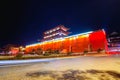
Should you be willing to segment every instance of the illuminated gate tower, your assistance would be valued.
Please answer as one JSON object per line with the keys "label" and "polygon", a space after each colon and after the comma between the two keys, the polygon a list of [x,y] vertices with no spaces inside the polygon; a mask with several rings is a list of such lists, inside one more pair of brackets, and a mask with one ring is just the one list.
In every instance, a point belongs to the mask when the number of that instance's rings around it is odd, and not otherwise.
{"label": "illuminated gate tower", "polygon": [[63,25],[58,25],[58,26],[52,29],[46,31],[42,34],[44,35],[42,41],[46,41],[51,40],[58,38],[64,37],[68,36],[69,32],[67,31],[70,30]]}
{"label": "illuminated gate tower", "polygon": [[[51,39],[53,37],[47,38],[45,39],[48,41],[45,41],[41,42],[28,45],[26,45],[26,52],[28,52],[28,53],[32,51],[33,49],[36,50],[40,48],[44,51],[49,50],[47,49],[56,50],[66,50],[67,52],[71,52],[70,51],[74,53],[79,52],[83,52],[87,50],[90,51],[98,51],[100,49],[107,51],[108,49],[106,35],[104,30],[102,29],[103,30],[91,31],[87,32],[78,34],[65,37],[61,38],[59,38],[51,40],[47,40],[47,39]],[[55,29],[57,29],[56,27]],[[46,37],[45,35],[44,37]]]}

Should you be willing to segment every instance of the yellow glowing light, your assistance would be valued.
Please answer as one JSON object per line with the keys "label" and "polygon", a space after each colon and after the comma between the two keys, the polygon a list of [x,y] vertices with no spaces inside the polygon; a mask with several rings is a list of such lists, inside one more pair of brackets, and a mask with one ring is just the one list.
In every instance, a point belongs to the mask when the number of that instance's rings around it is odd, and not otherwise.
{"label": "yellow glowing light", "polygon": [[66,37],[62,38],[58,38],[56,39],[43,42],[36,43],[34,44],[28,45],[25,47],[31,47],[35,46],[39,44],[40,45],[42,45],[55,42],[64,41],[65,39],[69,39],[72,40],[82,36],[86,37],[90,36],[88,35],[94,31],[89,31],[89,32],[78,34]]}

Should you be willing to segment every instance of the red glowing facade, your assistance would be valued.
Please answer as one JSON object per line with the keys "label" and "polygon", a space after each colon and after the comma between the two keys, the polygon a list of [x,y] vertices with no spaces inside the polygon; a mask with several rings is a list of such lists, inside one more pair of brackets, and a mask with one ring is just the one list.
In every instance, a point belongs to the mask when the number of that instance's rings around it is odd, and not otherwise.
{"label": "red glowing facade", "polygon": [[61,50],[59,51],[65,50],[67,52],[75,52],[73,53],[80,52],[84,52],[85,50],[90,51],[97,51],[98,49],[102,49],[106,51],[107,49],[107,44],[106,35],[104,30],[99,30],[97,31],[92,31],[88,32],[75,35],[62,38],[54,39],[55,40],[46,41],[30,45],[27,45],[26,48],[26,52],[30,52],[34,49],[35,50],[39,48],[40,48],[44,51],[49,50],[47,49],[56,50]]}

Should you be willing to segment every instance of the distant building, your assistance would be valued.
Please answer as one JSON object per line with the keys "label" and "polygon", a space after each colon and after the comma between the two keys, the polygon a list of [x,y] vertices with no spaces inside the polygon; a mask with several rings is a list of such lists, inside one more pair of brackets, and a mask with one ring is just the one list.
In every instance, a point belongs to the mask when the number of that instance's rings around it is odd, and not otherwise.
{"label": "distant building", "polygon": [[19,51],[19,47],[11,47],[9,53],[13,55],[16,55]]}
{"label": "distant building", "polygon": [[111,47],[120,47],[120,34],[116,32],[114,32],[110,34],[108,38],[108,46]]}
{"label": "distant building", "polygon": [[43,33],[43,37],[42,41],[45,41],[54,39],[68,36],[69,32],[68,33],[69,28],[67,28],[63,25],[58,25],[58,26],[52,29],[48,30]]}
{"label": "distant building", "polygon": [[19,46],[17,45],[12,44],[8,44],[6,45],[2,48],[0,50],[2,51],[2,55],[14,55],[18,53],[19,51]]}

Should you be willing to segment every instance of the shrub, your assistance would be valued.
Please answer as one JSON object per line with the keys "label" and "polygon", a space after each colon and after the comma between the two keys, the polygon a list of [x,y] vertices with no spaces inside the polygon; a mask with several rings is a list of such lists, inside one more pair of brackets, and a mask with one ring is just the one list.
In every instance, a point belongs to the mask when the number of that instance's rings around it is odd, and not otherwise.
{"label": "shrub", "polygon": [[49,49],[45,52],[50,54],[54,52],[50,49]]}
{"label": "shrub", "polygon": [[82,53],[87,54],[88,52],[88,50],[84,50],[84,52]]}
{"label": "shrub", "polygon": [[71,55],[72,53],[73,52],[68,52],[67,55]]}
{"label": "shrub", "polygon": [[23,54],[22,53],[19,53],[14,57],[18,59],[22,58]]}
{"label": "shrub", "polygon": [[27,53],[33,55],[36,53],[32,52]]}
{"label": "shrub", "polygon": [[54,53],[55,54],[60,54],[59,50],[55,50]]}
{"label": "shrub", "polygon": [[42,55],[47,56],[51,55],[50,54],[49,52],[46,52]]}
{"label": "shrub", "polygon": [[99,48],[97,51],[99,53],[104,49]]}

